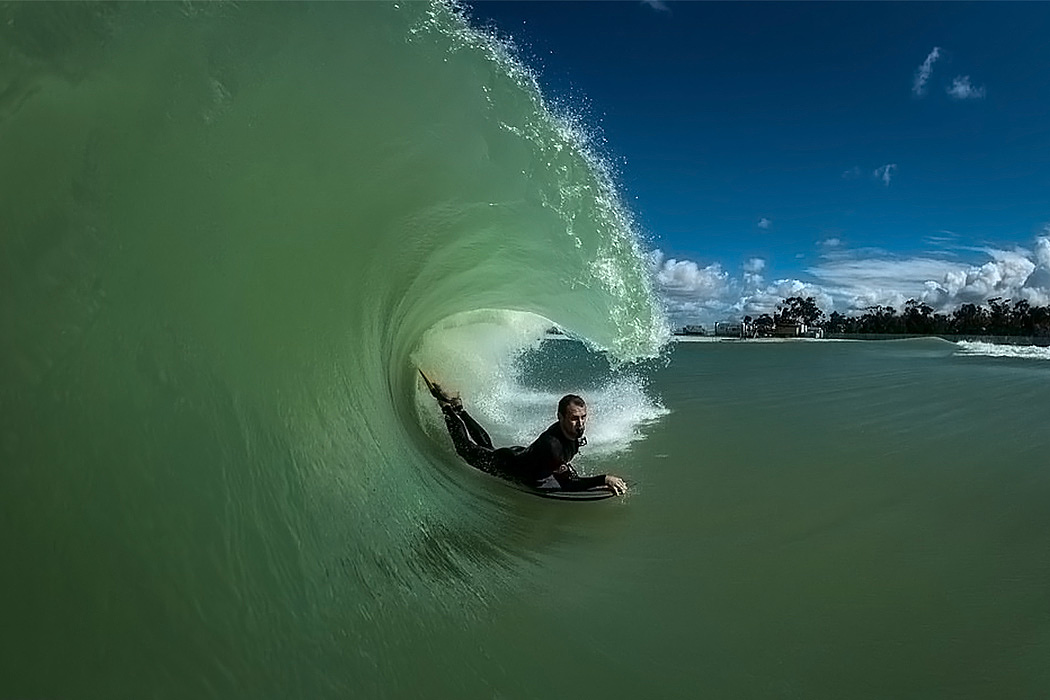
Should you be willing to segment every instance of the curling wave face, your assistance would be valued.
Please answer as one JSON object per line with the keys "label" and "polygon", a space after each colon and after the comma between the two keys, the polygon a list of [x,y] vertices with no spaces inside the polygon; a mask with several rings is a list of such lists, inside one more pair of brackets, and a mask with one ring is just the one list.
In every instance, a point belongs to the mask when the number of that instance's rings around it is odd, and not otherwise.
{"label": "curling wave face", "polygon": [[[106,619],[146,670],[163,653],[143,645],[135,616],[150,607],[187,621],[187,636],[207,627],[222,646],[253,625],[261,641],[232,664],[254,665],[281,648],[290,628],[324,648],[326,636],[363,635],[390,623],[388,597],[426,598],[416,579],[479,564],[485,543],[447,535],[464,494],[433,474],[434,444],[420,428],[414,364],[456,377],[458,359],[484,345],[461,389],[477,389],[554,322],[617,362],[657,354],[668,338],[630,222],[600,161],[588,153],[580,133],[546,107],[531,75],[501,41],[470,28],[458,11],[443,4],[10,5],[2,9],[0,39],[9,58],[0,74],[2,320],[4,451],[12,467],[0,504],[24,533],[12,553],[29,561],[51,545],[56,552],[11,592],[27,602],[18,624],[44,631],[26,638],[41,649],[75,609],[91,623]],[[221,689],[225,671],[202,650],[201,688]],[[138,603],[122,598],[128,561],[148,583]],[[622,411],[624,435],[658,409],[638,389],[640,411]],[[73,637],[73,651],[91,659],[91,642]],[[106,605],[131,606],[114,620],[100,612]],[[318,601],[349,598],[356,605],[327,607]]]}

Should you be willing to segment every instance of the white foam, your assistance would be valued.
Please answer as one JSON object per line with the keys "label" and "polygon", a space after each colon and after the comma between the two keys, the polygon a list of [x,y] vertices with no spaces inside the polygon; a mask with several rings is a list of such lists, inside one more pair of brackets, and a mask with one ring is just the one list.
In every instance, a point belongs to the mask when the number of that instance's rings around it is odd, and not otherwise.
{"label": "white foam", "polygon": [[535,314],[502,310],[478,310],[454,315],[444,320],[425,333],[417,350],[412,355],[413,361],[435,381],[452,392],[461,394],[467,406],[488,403],[499,397],[494,392],[512,382],[516,375],[515,360],[524,351],[538,346],[551,322]]}
{"label": "white foam", "polygon": [[[495,445],[527,445],[556,419],[558,400],[567,393],[582,395],[588,405],[588,444],[582,457],[607,455],[620,451],[643,436],[643,427],[668,411],[648,395],[640,379],[624,375],[612,377],[595,387],[564,386],[555,391],[540,391],[521,384],[517,361],[524,351],[538,346],[552,322],[537,315],[512,311],[486,310],[460,314],[446,320],[426,333],[412,359],[433,379],[450,391],[460,393],[465,407],[489,432]],[[420,381],[416,399],[422,411],[437,414],[433,401]],[[424,417],[424,422],[433,426],[435,422]]]}
{"label": "white foam", "polygon": [[540,392],[523,387],[516,381],[506,382],[479,396],[473,404],[474,413],[480,422],[491,426],[494,440],[499,435],[508,444],[528,445],[532,440],[557,419],[557,403],[566,393],[578,393],[587,401],[588,417],[586,434],[588,442],[585,455],[603,456],[621,451],[633,442],[642,438],[644,426],[665,414],[667,410],[649,397],[637,379],[627,377],[613,379],[596,389],[584,390],[573,387],[567,387],[557,392]]}
{"label": "white foam", "polygon": [[1050,347],[1030,346],[1021,346],[972,341],[960,341],[958,345],[959,349],[956,354],[964,356],[977,356],[1000,357],[1041,360],[1050,360]]}

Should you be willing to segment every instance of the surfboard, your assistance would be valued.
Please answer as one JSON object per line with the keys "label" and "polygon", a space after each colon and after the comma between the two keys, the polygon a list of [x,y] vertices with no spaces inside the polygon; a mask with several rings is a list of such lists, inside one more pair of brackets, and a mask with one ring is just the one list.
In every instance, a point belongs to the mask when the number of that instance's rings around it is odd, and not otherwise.
{"label": "surfboard", "polygon": [[603,487],[597,487],[581,491],[569,491],[555,488],[549,489],[544,489],[534,488],[512,482],[508,482],[520,490],[544,498],[561,500],[582,501],[588,501],[601,500],[615,496],[613,492]]}
{"label": "surfboard", "polygon": [[[580,491],[570,491],[558,488],[537,488],[528,486],[509,479],[501,479],[518,490],[544,498],[561,500],[584,501],[601,500],[615,496],[612,491],[603,487],[596,487]],[[425,384],[433,397],[439,401],[444,401],[448,398],[436,383],[431,380],[422,370],[417,368]]]}

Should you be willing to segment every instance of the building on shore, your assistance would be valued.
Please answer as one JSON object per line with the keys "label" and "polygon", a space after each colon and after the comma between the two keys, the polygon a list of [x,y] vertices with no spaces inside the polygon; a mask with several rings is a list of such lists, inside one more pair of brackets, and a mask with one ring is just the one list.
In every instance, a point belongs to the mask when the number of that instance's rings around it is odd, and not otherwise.
{"label": "building on shore", "polygon": [[789,321],[791,320],[778,320],[775,325],[774,332],[774,337],[781,338],[824,338],[824,329],[817,326],[810,326],[801,320]]}
{"label": "building on shore", "polygon": [[749,324],[742,321],[721,321],[715,323],[714,332],[715,336],[723,337],[742,338],[749,337],[748,330]]}
{"label": "building on shore", "polygon": [[738,321],[733,320],[721,321],[714,324],[713,335],[718,337],[743,339],[762,338],[824,338],[824,329],[818,326],[811,326],[802,321],[783,320],[779,319],[775,321],[767,315],[755,320],[748,316]]}

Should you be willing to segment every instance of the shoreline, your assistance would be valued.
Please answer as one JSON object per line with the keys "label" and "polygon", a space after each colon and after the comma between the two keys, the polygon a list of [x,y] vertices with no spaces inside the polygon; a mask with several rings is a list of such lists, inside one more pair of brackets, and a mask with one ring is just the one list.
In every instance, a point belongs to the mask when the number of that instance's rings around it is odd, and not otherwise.
{"label": "shoreline", "polygon": [[827,333],[824,338],[839,340],[896,340],[922,338],[936,338],[952,342],[980,342],[1003,345],[1027,346],[1050,347],[1050,337],[1040,336],[1004,336],[969,334],[954,335],[950,334],[862,334],[840,333]]}
{"label": "shoreline", "polygon": [[806,338],[741,338],[725,336],[714,336],[685,334],[673,335],[673,342],[708,342],[731,341],[735,342],[768,341],[791,341],[804,340],[814,342],[834,340],[879,341],[935,338],[955,343],[962,342],[980,342],[1000,345],[1050,347],[1050,337],[1032,336],[955,335],[945,334],[886,334],[828,333],[822,339]]}

